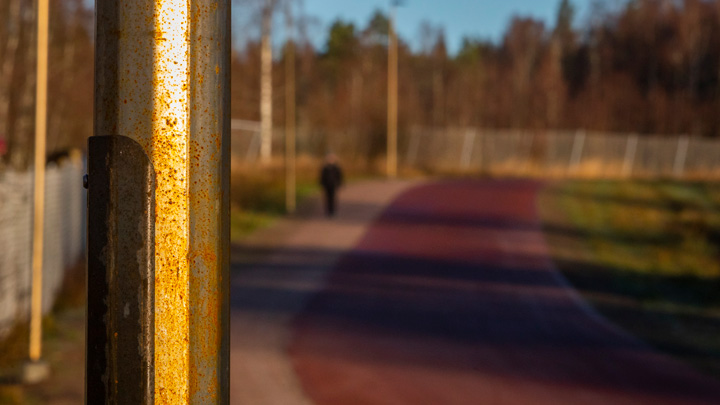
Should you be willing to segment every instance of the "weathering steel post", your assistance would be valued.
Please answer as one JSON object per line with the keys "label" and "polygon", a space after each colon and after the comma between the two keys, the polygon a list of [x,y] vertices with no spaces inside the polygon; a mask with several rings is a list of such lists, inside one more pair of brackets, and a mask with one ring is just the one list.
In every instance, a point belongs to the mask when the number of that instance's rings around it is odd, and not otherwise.
{"label": "weathering steel post", "polygon": [[89,140],[88,337],[86,392],[88,403],[229,403],[229,327],[228,311],[229,223],[229,108],[230,0],[96,0],[95,119],[94,136]]}

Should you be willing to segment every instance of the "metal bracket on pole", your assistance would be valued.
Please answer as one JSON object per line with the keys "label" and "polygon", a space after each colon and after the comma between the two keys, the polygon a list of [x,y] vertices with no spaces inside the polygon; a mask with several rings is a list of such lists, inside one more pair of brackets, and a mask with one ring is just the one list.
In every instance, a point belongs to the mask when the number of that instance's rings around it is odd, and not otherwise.
{"label": "metal bracket on pole", "polygon": [[140,145],[131,139],[123,136],[94,136],[89,139],[88,186],[88,297],[86,360],[86,403],[91,404],[111,403],[126,404],[148,404],[154,402],[154,328],[155,174],[152,164]]}

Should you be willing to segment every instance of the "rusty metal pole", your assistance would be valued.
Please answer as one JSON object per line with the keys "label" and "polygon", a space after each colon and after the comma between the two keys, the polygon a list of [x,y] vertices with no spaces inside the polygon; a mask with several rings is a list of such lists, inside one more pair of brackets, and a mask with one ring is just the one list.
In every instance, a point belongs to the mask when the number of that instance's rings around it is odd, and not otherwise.
{"label": "rusty metal pole", "polygon": [[95,119],[94,136],[89,139],[88,208],[88,313],[86,375],[86,402],[148,404],[229,403],[229,319],[228,315],[229,261],[229,156],[230,124],[229,109],[230,5],[228,0],[96,0]]}

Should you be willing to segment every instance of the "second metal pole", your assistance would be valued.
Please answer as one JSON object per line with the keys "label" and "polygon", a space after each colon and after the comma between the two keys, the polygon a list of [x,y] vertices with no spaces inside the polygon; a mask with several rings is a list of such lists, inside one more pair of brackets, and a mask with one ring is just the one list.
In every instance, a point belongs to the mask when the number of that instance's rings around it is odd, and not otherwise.
{"label": "second metal pole", "polygon": [[44,203],[46,156],[47,88],[48,56],[48,31],[49,9],[48,0],[38,0],[37,29],[37,74],[36,97],[35,130],[34,175],[34,201],[32,267],[32,292],[29,357],[31,361],[36,362],[40,360],[42,348],[42,300],[44,216]]}
{"label": "second metal pole", "polygon": [[286,211],[291,214],[295,212],[296,208],[296,115],[295,92],[295,47],[293,29],[293,21],[289,2],[286,9],[287,26],[287,35],[288,35],[286,55],[286,129],[285,133],[286,137],[285,141],[286,189]]}
{"label": "second metal pole", "polygon": [[395,26],[396,3],[393,2],[389,21],[388,68],[388,94],[387,143],[387,167],[386,169],[388,178],[397,178],[397,140],[398,118],[398,59],[397,38]]}

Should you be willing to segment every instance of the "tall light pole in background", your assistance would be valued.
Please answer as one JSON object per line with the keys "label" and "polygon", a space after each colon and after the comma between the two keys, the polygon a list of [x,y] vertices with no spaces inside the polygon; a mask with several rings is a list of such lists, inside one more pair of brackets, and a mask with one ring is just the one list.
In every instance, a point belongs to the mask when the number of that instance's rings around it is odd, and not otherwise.
{"label": "tall light pole in background", "polygon": [[285,148],[286,184],[286,211],[289,213],[294,213],[296,209],[296,111],[295,88],[295,53],[294,28],[291,5],[291,2],[286,2],[286,29],[287,33],[286,56],[285,66],[286,68],[286,115]]}
{"label": "tall light pole in background", "polygon": [[402,5],[401,0],[392,0],[389,21],[389,26],[388,63],[388,105],[387,134],[387,167],[386,171],[389,178],[397,178],[397,141],[398,119],[398,61],[397,36],[395,28],[396,7]]}
{"label": "tall light pole in background", "polygon": [[261,62],[260,107],[261,129],[261,144],[260,153],[261,163],[266,164],[270,163],[272,156],[272,135],[273,129],[272,106],[272,40],[271,36],[272,28],[272,18],[276,0],[265,0],[262,12]]}
{"label": "tall light pole in background", "polygon": [[42,350],[42,301],[44,206],[46,150],[47,106],[48,44],[48,22],[49,7],[48,0],[38,0],[37,7],[37,58],[35,132],[34,165],[34,201],[32,263],[32,290],[30,331],[29,362],[23,370],[23,379],[27,382],[36,382],[45,378],[49,370],[47,365],[40,361]]}

